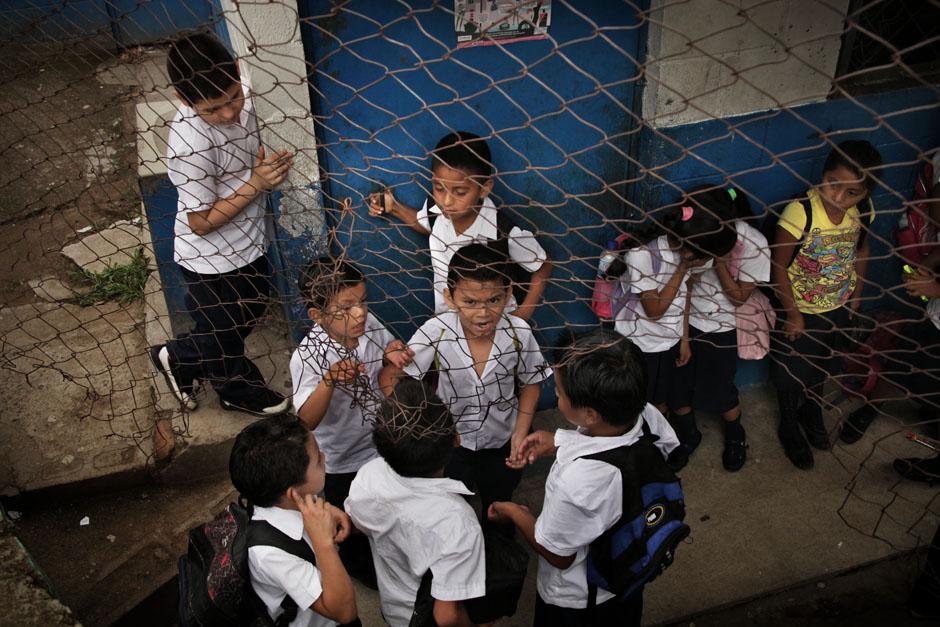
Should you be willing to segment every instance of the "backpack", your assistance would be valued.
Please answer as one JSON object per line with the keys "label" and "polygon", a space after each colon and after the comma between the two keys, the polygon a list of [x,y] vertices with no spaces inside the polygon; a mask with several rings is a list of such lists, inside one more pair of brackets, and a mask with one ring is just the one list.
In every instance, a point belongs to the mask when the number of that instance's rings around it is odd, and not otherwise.
{"label": "backpack", "polygon": [[[603,321],[614,320],[623,311],[625,320],[635,320],[637,316],[637,308],[640,302],[640,294],[630,291],[624,292],[622,278],[614,278],[606,276],[606,268],[602,268],[604,262],[603,257],[599,267],[599,273],[595,280],[591,306],[595,314]],[[662,254],[658,244],[658,238],[655,238],[645,245],[650,252],[652,272],[658,276],[662,265]],[[617,254],[622,256],[628,250],[627,243],[633,236],[629,234],[623,234],[614,240],[617,248],[611,250],[616,250]]]}
{"label": "backpack", "polygon": [[[484,533],[486,585],[485,596],[466,600],[462,602],[472,623],[476,625],[491,623],[500,618],[514,616],[526,577],[529,555],[525,548],[513,539],[498,532]],[[434,573],[429,569],[423,576],[417,593],[413,612],[408,627],[437,627],[433,617],[434,600],[430,593]]]}
{"label": "backpack", "polygon": [[[497,238],[488,242],[490,246],[507,260],[506,272],[510,280],[514,296],[517,303],[522,303],[529,291],[523,286],[531,282],[532,273],[528,272],[517,263],[513,261],[509,253],[509,241],[512,230],[518,226],[505,212],[497,210],[496,215]],[[434,225],[440,216],[429,209],[437,204],[430,195],[426,202],[429,231],[433,232]]]}
{"label": "backpack", "polygon": [[267,609],[251,585],[248,561],[248,549],[252,546],[272,546],[312,563],[316,563],[312,548],[302,539],[295,541],[265,521],[251,521],[251,508],[240,503],[232,503],[212,520],[189,531],[188,553],[178,559],[179,587],[179,617],[181,627],[249,626],[254,627],[285,627],[297,617],[298,607],[288,594],[280,604],[283,611],[276,621],[270,618]]}
{"label": "backpack", "polygon": [[[756,360],[763,359],[770,351],[770,333],[776,323],[777,316],[769,297],[761,289],[753,289],[747,300],[743,303],[735,307],[735,319],[738,357],[747,360]],[[739,238],[731,252],[729,267],[730,275],[735,279],[739,278],[744,250],[743,244]]]}
{"label": "backpack", "polygon": [[685,517],[684,496],[678,479],[655,444],[657,437],[652,435],[646,421],[641,417],[644,433],[636,443],[584,456],[579,459],[602,461],[617,468],[622,473],[623,509],[620,520],[590,544],[586,563],[589,598],[588,608],[596,606],[597,589],[603,589],[612,592],[622,601],[639,591],[672,564],[678,544],[690,535],[690,527],[683,522]]}
{"label": "backpack", "polygon": [[934,177],[934,169],[932,163],[928,162],[923,165],[916,179],[912,201],[906,210],[900,217],[894,233],[898,253],[907,261],[913,264],[922,265],[924,259],[937,245],[937,225],[929,219],[930,204],[925,201],[931,197]]}

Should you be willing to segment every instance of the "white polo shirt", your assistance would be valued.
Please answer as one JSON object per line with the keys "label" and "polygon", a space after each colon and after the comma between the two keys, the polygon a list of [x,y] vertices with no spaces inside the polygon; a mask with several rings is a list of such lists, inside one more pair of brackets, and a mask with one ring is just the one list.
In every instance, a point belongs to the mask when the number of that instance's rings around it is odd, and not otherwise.
{"label": "white polo shirt", "polygon": [[431,370],[435,369],[435,353],[442,371],[438,379],[437,393],[449,408],[461,437],[461,445],[471,450],[500,448],[510,439],[518,415],[518,399],[515,395],[514,370],[520,385],[536,384],[546,379],[552,374],[526,321],[504,314],[496,325],[490,357],[484,368],[482,377],[477,375],[463,328],[456,312],[448,312],[432,318],[419,328],[409,342],[409,346],[415,353],[413,362],[405,369],[406,374],[420,380]]}
{"label": "white polo shirt", "polygon": [[369,538],[376,571],[384,618],[391,627],[407,627],[414,609],[414,602],[423,576],[430,569],[432,573],[431,597],[442,601],[460,601],[485,596],[485,557],[482,530],[473,510],[462,496],[472,494],[460,481],[443,478],[414,478],[400,476],[380,457],[361,468],[351,485],[345,508],[356,527]]}
{"label": "white polo shirt", "polygon": [[[546,481],[543,509],[535,524],[535,540],[539,545],[560,556],[576,555],[572,565],[563,571],[539,556],[537,592],[547,604],[574,609],[586,608],[588,599],[586,560],[590,544],[621,519],[622,511],[622,483],[620,470],[602,461],[579,459],[583,456],[634,444],[642,435],[642,420],[646,421],[652,434],[660,436],[656,443],[665,458],[679,443],[675,433],[661,413],[648,403],[633,429],[619,437],[593,437],[585,435],[579,430],[558,429],[555,434],[556,457]],[[598,589],[597,604],[613,598],[613,593]]]}
{"label": "white polo shirt", "polygon": [[[430,230],[429,244],[433,273],[435,300],[435,313],[443,313],[449,310],[442,294],[447,287],[447,278],[450,261],[456,251],[472,243],[484,243],[498,239],[499,235],[497,225],[497,209],[490,198],[486,197],[482,202],[479,214],[473,223],[462,234],[457,234],[450,219],[444,216],[437,205],[428,206],[428,200],[417,214],[417,221],[424,228]],[[536,272],[547,259],[547,255],[532,232],[520,228],[516,226],[508,233],[508,251],[510,259],[529,272]],[[512,312],[517,304],[512,296],[506,312]],[[432,229],[430,225],[429,212],[437,215]]]}
{"label": "white polo shirt", "polygon": [[355,358],[366,367],[366,378],[371,389],[368,394],[356,387],[338,386],[334,389],[330,404],[321,422],[314,431],[320,448],[326,455],[326,471],[331,474],[354,472],[377,455],[371,437],[375,412],[381,399],[378,377],[382,368],[385,347],[395,338],[370,312],[367,316],[365,333],[360,337],[355,350],[346,349],[330,337],[323,328],[315,323],[293,354],[290,361],[290,371],[293,384],[293,404],[295,411],[299,411],[334,363],[349,358]]}
{"label": "white polo shirt", "polygon": [[[337,623],[309,609],[322,595],[320,570],[309,562],[275,547],[265,546],[253,546],[248,549],[249,572],[252,586],[267,608],[269,615],[275,620],[283,611],[280,606],[285,596],[289,594],[298,607],[297,617],[290,623],[290,627],[322,627],[333,626]],[[274,507],[255,507],[251,520],[264,520],[294,540],[303,539],[312,548],[311,540],[303,528],[302,514],[298,511]]]}
{"label": "white polo shirt", "polygon": [[169,128],[167,158],[168,174],[178,193],[178,211],[175,223],[174,260],[188,270],[201,274],[220,274],[248,265],[264,254],[266,247],[266,230],[264,218],[265,194],[260,194],[231,221],[205,236],[195,235],[189,226],[187,213],[210,209],[217,200],[230,196],[249,180],[260,144],[255,113],[247,85],[243,85],[245,102],[238,122],[230,125],[211,125],[202,120],[191,107],[181,104]]}
{"label": "white polo shirt", "polygon": [[[736,329],[735,306],[728,298],[721,284],[716,270],[713,267],[701,274],[699,280],[693,285],[690,315],[690,325],[705,333],[732,331]],[[736,220],[735,226],[738,236],[735,248],[731,255],[740,260],[737,273],[733,275],[735,279],[753,283],[765,283],[770,280],[771,258],[766,237],[756,229],[742,220]]]}
{"label": "white polo shirt", "polygon": [[[662,317],[654,321],[647,317],[642,303],[638,302],[635,309],[635,318],[628,321],[626,308],[617,313],[615,321],[615,329],[633,342],[645,353],[654,353],[668,350],[681,340],[683,325],[683,315],[687,289],[686,285],[687,273],[681,281],[679,290]],[[678,268],[680,260],[679,252],[670,249],[667,238],[664,234],[656,240],[662,261],[657,274],[653,272],[652,253],[647,245],[626,251],[625,259],[628,269],[621,279],[623,291],[638,293],[654,290],[658,291],[663,289]]]}

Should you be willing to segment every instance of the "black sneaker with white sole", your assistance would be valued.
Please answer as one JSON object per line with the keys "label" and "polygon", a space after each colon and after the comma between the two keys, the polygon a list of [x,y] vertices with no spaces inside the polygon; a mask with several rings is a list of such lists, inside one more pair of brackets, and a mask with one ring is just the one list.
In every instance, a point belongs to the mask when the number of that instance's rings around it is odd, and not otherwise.
{"label": "black sneaker with white sole", "polygon": [[175,373],[166,344],[149,348],[149,356],[156,370],[163,375],[171,392],[184,407],[189,410],[195,410],[198,406],[195,396],[194,380],[187,380],[180,376],[179,371]]}
{"label": "black sneaker with white sole", "polygon": [[244,399],[234,400],[220,399],[220,403],[223,409],[233,411],[239,411],[262,417],[268,417],[278,415],[288,410],[290,406],[290,400],[282,395],[267,388],[261,388],[256,395]]}

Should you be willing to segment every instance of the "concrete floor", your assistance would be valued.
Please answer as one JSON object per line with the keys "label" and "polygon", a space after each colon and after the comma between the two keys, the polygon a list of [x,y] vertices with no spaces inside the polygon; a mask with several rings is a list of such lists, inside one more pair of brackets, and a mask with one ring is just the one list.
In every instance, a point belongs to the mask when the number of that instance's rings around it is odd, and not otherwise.
{"label": "concrete floor", "polygon": [[[720,425],[714,420],[701,420],[704,442],[682,474],[693,537],[679,552],[675,565],[647,589],[645,623],[670,623],[810,583],[831,581],[844,572],[892,558],[907,565],[894,587],[900,591],[914,577],[915,564],[903,556],[929,539],[940,518],[939,492],[924,485],[902,483],[888,466],[895,455],[916,455],[921,452],[903,438],[903,424],[889,419],[877,421],[866,439],[850,448],[838,444],[832,452],[818,455],[815,471],[797,471],[784,457],[774,434],[775,414],[768,389],[758,388],[744,392],[744,403],[751,447],[748,463],[740,473],[728,474],[720,466]],[[174,571],[176,556],[185,549],[185,530],[207,518],[234,497],[225,476],[194,482],[135,488],[97,497],[47,499],[40,495],[13,503],[23,513],[16,530],[63,599],[86,625],[109,625],[167,581]],[[539,511],[548,463],[532,466],[516,494],[516,499]],[[509,626],[531,625],[536,564],[533,560],[527,587],[516,616],[499,624]],[[380,625],[377,594],[360,586],[358,597],[364,625]],[[556,412],[545,412],[537,418],[542,427],[560,423]],[[174,607],[164,599],[156,605],[171,617]],[[78,526],[85,514],[92,520],[88,527]],[[152,608],[146,613],[155,619],[160,613]],[[812,606],[798,601],[804,613]]]}

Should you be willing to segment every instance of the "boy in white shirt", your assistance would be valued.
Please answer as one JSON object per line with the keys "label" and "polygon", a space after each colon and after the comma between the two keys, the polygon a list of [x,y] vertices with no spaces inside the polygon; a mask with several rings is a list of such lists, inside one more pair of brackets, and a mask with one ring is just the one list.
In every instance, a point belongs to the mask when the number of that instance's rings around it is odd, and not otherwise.
{"label": "boy in white shirt", "polygon": [[375,427],[374,440],[380,456],[364,466],[353,482],[345,506],[355,526],[368,536],[373,549],[383,616],[391,627],[406,627],[411,620],[422,579],[430,570],[434,620],[440,627],[471,624],[462,601],[484,596],[486,589],[484,542],[480,524],[463,495],[471,494],[461,482],[444,478],[444,468],[459,439],[452,418],[444,405],[422,381],[402,380],[383,405]]}
{"label": "boy in white shirt", "polygon": [[292,416],[278,416],[252,423],[237,435],[230,457],[229,466],[232,484],[252,508],[251,526],[266,524],[295,543],[302,540],[312,549],[314,560],[309,561],[274,546],[248,546],[248,559],[251,584],[275,622],[286,611],[298,611],[289,627],[316,627],[343,624],[360,625],[352,583],[341,562],[335,543],[345,539],[350,529],[349,519],[341,510],[325,502],[319,495],[323,488],[325,472],[324,458],[313,435]]}
{"label": "boy in white shirt", "polygon": [[[475,242],[493,242],[512,263],[513,279],[520,291],[525,282],[525,297],[518,305],[511,294],[508,310],[523,320],[529,320],[540,300],[552,271],[552,262],[533,234],[517,226],[497,209],[490,197],[493,187],[493,167],[489,148],[485,140],[473,134],[461,131],[449,134],[440,140],[431,155],[432,193],[420,211],[398,202],[389,189],[369,196],[370,216],[393,215],[422,235],[428,235],[434,280],[435,314],[445,313],[449,307],[444,295],[447,288],[447,276],[451,258],[456,250]],[[525,280],[517,276],[517,269],[531,274],[531,278]]]}
{"label": "boy in white shirt", "polygon": [[[377,454],[372,443],[372,424],[381,396],[378,381],[386,350],[404,350],[403,342],[396,340],[380,321],[369,313],[364,275],[357,267],[347,261],[322,258],[310,263],[301,278],[300,291],[304,295],[313,325],[292,355],[290,369],[293,386],[293,406],[302,422],[315,433],[327,460],[324,493],[327,502],[341,509],[357,471]],[[341,546],[340,554],[349,572],[369,586],[375,588],[375,574],[367,540],[362,535],[354,535]]]}
{"label": "boy in white shirt", "polygon": [[671,427],[659,411],[645,400],[647,380],[643,353],[631,342],[613,331],[601,330],[575,340],[554,369],[559,408],[577,430],[558,429],[555,433],[540,431],[528,436],[512,463],[533,463],[539,456],[557,451],[557,456],[547,479],[542,513],[537,519],[523,506],[509,502],[494,502],[487,513],[492,520],[513,522],[539,556],[534,626],[541,627],[639,626],[642,615],[642,589],[625,601],[619,600],[609,591],[597,590],[596,608],[589,608],[586,562],[589,545],[620,520],[624,495],[620,470],[610,464],[583,456],[635,444],[643,434],[644,422],[657,440],[655,445],[665,457],[680,444]]}
{"label": "boy in white shirt", "polygon": [[[541,382],[551,374],[527,322],[504,313],[510,290],[504,257],[489,245],[472,244],[457,251],[452,257],[445,296],[452,311],[434,317],[421,326],[409,342],[410,362],[404,365],[404,374],[416,379],[437,378],[436,392],[444,401],[454,418],[462,442],[446,468],[446,475],[477,489],[485,512],[491,502],[510,499],[521,478],[521,468],[511,468],[505,463],[517,450],[529,432],[541,389]],[[512,534],[511,526],[502,526],[505,533]],[[389,356],[394,365],[399,354]],[[491,524],[484,519],[484,529]]]}
{"label": "boy in white shirt", "polygon": [[267,387],[259,370],[244,354],[244,341],[266,309],[270,283],[266,257],[265,194],[283,181],[291,165],[292,153],[283,150],[267,157],[259,142],[257,123],[248,89],[240,80],[237,62],[217,38],[200,32],[178,40],[166,56],[169,76],[181,104],[168,132],[168,174],[179,195],[173,253],[186,285],[188,312],[195,322],[195,329],[150,350],[150,357],[180,403],[191,410],[197,407],[193,386],[197,380],[209,381],[217,393],[222,407],[268,417],[288,410],[290,401]]}

